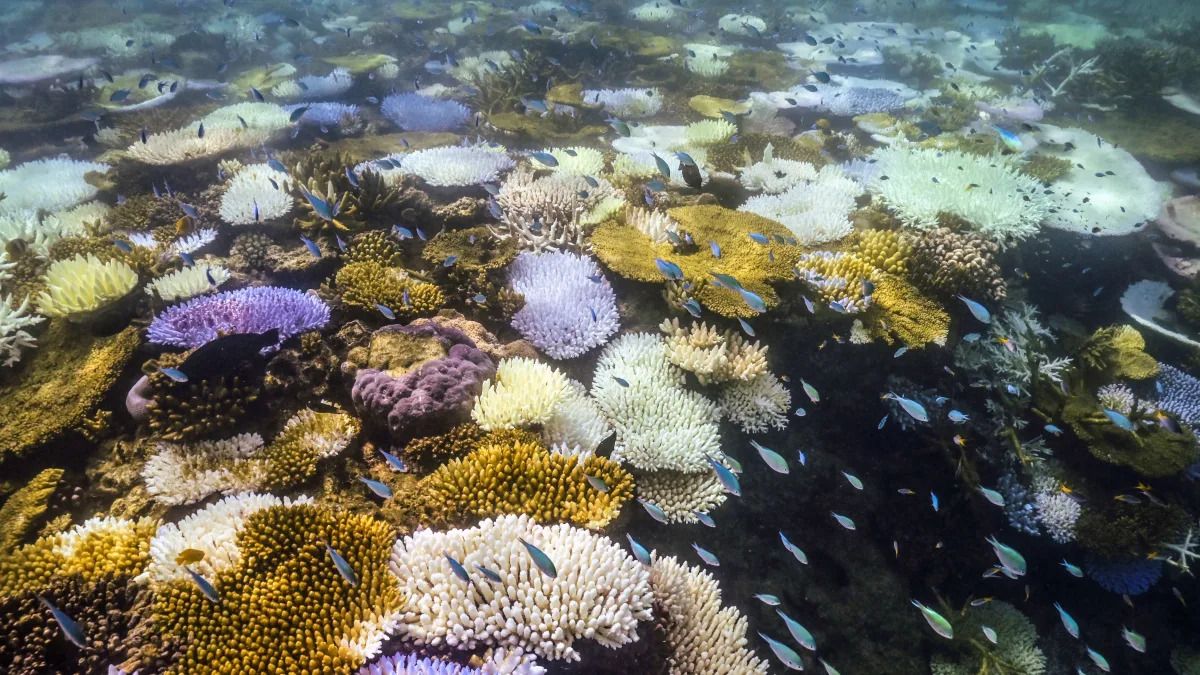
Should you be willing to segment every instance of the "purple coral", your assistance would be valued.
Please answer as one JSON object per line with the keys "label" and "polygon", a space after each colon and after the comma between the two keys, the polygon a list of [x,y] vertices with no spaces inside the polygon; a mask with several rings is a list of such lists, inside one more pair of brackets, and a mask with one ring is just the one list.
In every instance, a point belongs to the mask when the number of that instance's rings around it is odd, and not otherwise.
{"label": "purple coral", "polygon": [[525,305],[513,317],[511,325],[540,350],[554,359],[573,358],[605,343],[619,328],[615,294],[596,264],[590,257],[565,252],[527,253],[518,256],[508,268],[508,282],[511,289],[524,295]]}
{"label": "purple coral", "polygon": [[306,108],[296,122],[302,125],[330,128],[351,128],[356,126],[362,121],[358,106],[333,102],[312,103],[283,106],[287,112],[292,113],[301,108]]}
{"label": "purple coral", "polygon": [[1156,405],[1162,409],[1177,416],[1180,421],[1194,428],[1200,426],[1200,381],[1184,372],[1166,363],[1160,363],[1160,372],[1157,382],[1160,398]]}
{"label": "purple coral", "polygon": [[454,328],[431,323],[421,325],[389,326],[380,329],[377,333],[395,332],[438,340],[447,355],[425,363],[416,369],[398,376],[385,371],[365,368],[358,371],[351,392],[356,409],[369,420],[384,421],[394,440],[398,441],[447,429],[456,423],[466,420],[475,397],[481,392],[483,383],[495,373],[495,363],[462,332]]}
{"label": "purple coral", "polygon": [[414,93],[392,94],[384,99],[381,105],[381,113],[402,130],[415,131],[449,131],[464,125],[472,113],[467,107],[455,101],[439,99]]}
{"label": "purple coral", "polygon": [[360,669],[357,675],[482,675],[485,671],[451,662],[438,661],[415,655],[398,653],[382,657]]}
{"label": "purple coral", "polygon": [[231,334],[258,334],[277,329],[279,333],[279,344],[291,336],[323,327],[330,319],[330,308],[317,297],[292,289],[268,286],[241,289],[204,296],[170,307],[155,318],[148,329],[148,337],[151,343],[184,348],[196,348],[222,335]]}

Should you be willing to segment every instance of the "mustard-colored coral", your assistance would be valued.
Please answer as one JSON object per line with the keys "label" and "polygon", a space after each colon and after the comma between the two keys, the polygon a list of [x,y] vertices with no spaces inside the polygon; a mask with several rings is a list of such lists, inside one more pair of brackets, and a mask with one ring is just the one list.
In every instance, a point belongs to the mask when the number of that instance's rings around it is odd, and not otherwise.
{"label": "mustard-colored coral", "polygon": [[148,519],[130,520],[115,518],[95,517],[64,532],[40,538],[36,542],[19,548],[0,559],[0,598],[23,592],[37,592],[56,579],[75,577],[88,582],[138,575],[149,562],[149,543],[158,523]]}
{"label": "mustard-colored coral", "polygon": [[720,331],[703,322],[693,324],[687,328],[682,327],[677,318],[664,320],[658,328],[666,334],[666,356],[672,363],[696,375],[701,384],[712,384],[738,380],[747,381],[767,372],[766,347],[757,342],[750,343],[739,334],[731,330]]}
{"label": "mustard-colored coral", "polygon": [[45,280],[47,288],[37,298],[38,311],[47,316],[77,319],[103,308],[122,298],[137,286],[138,274],[128,266],[115,260],[103,261],[91,254],[77,256],[55,262],[47,270]]}
{"label": "mustard-colored coral", "polygon": [[318,460],[340,453],[360,431],[360,425],[356,418],[341,412],[318,412],[305,409],[290,419],[277,437],[263,450],[262,457],[266,465],[263,485],[275,489],[292,487],[315,475]]}
{"label": "mustard-colored coral", "polygon": [[22,361],[18,374],[0,387],[0,437],[5,441],[0,446],[0,457],[9,454],[22,454],[35,446],[58,437],[68,430],[79,429],[116,380],[138,346],[140,330],[133,325],[111,337],[91,338],[64,322],[54,321],[39,339],[39,347],[27,361]]}
{"label": "mustard-colored coral", "polygon": [[504,429],[485,431],[473,423],[465,423],[454,427],[444,434],[416,438],[408,442],[402,450],[402,458],[416,469],[431,470],[451,460],[468,455],[486,444],[509,444],[538,442],[540,436],[533,432],[521,429]]}
{"label": "mustard-colored coral", "polygon": [[[633,477],[615,462],[594,454],[582,460],[548,451],[538,442],[488,443],[469,455],[444,465],[422,481],[423,492],[430,507],[443,518],[452,521],[473,520],[507,514],[527,514],[542,523],[565,522],[590,528],[603,528],[615,518],[623,504],[632,497]],[[609,490],[604,492],[590,485],[587,479],[588,475],[601,479]]]}
{"label": "mustard-colored coral", "polygon": [[1080,350],[1080,360],[1086,366],[1111,378],[1141,380],[1151,378],[1158,374],[1159,368],[1157,361],[1145,351],[1145,340],[1138,330],[1128,325],[1115,325],[1096,330]]}
{"label": "mustard-colored coral", "polygon": [[45,512],[48,506],[49,500],[58,486],[64,472],[58,468],[49,468],[40,472],[25,485],[10,495],[0,509],[0,555],[5,555],[25,538]]}
{"label": "mustard-colored coral", "polygon": [[947,312],[936,302],[922,295],[916,288],[899,278],[891,275],[881,275],[875,282],[873,311],[877,312],[871,333],[890,342],[898,340],[906,346],[915,348],[930,344],[944,345],[949,332],[950,318]]}
{"label": "mustard-colored coral", "polygon": [[346,252],[346,258],[348,262],[372,262],[387,267],[397,266],[401,263],[403,258],[401,248],[388,234],[386,230],[371,230],[356,235],[351,241]]}
{"label": "mustard-colored coral", "polygon": [[[387,566],[395,534],[387,524],[366,515],[354,515],[323,506],[301,504],[266,508],[249,516],[235,540],[242,560],[208,580],[218,594],[221,602],[211,602],[191,580],[175,580],[156,589],[153,607],[154,623],[165,635],[183,644],[183,654],[163,671],[170,674],[255,673],[265,675],[352,672],[364,663],[396,625],[405,600]],[[327,552],[326,545],[332,548],[349,564],[358,584],[353,584],[343,577]]]}
{"label": "mustard-colored coral", "polygon": [[838,302],[848,309],[861,308],[864,298],[864,282],[877,280],[884,274],[863,258],[853,253],[824,251],[802,254],[796,266],[797,276],[814,289],[823,304]]}
{"label": "mustard-colored coral", "polygon": [[422,251],[422,258],[431,264],[444,265],[452,256],[454,260],[451,269],[471,272],[481,270],[493,270],[502,268],[512,261],[518,252],[516,240],[511,238],[502,240],[494,237],[486,227],[473,227],[459,230],[444,230],[428,241]]}
{"label": "mustard-colored coral", "polygon": [[349,306],[370,312],[378,312],[379,305],[388,308],[398,316],[413,316],[434,313],[445,304],[445,296],[436,285],[415,280],[398,268],[386,267],[376,262],[365,261],[346,264],[336,273],[335,282],[342,301]]}
{"label": "mustard-colored coral", "polygon": [[[656,243],[633,227],[612,221],[602,224],[592,233],[591,243],[596,254],[606,266],[622,276],[644,282],[660,282],[665,279],[654,261],[660,259],[679,265],[686,282],[693,285],[691,293],[704,307],[722,316],[747,318],[757,315],[739,292],[712,283],[712,272],[733,276],[745,289],[761,297],[768,309],[778,305],[779,296],[770,284],[792,278],[792,268],[800,258],[801,252],[792,233],[779,223],[757,215],[709,205],[672,208],[667,214],[678,224],[680,232],[689,234],[697,245],[678,249],[670,243]],[[712,256],[709,241],[716,242],[722,251],[720,259]],[[759,244],[749,237],[752,232],[768,238],[768,244]]]}
{"label": "mustard-colored coral", "polygon": [[213,437],[233,429],[247,417],[261,392],[261,382],[254,366],[246,362],[228,364],[225,370],[208,377],[179,382],[164,374],[160,368],[176,366],[184,361],[185,355],[168,354],[151,363],[151,371],[147,374],[152,393],[146,407],[146,426],[162,439],[170,441],[182,441]]}
{"label": "mustard-colored coral", "polygon": [[866,230],[855,233],[848,243],[848,250],[874,267],[890,274],[902,276],[907,272],[909,258],[912,252],[912,247],[904,237],[896,230]]}

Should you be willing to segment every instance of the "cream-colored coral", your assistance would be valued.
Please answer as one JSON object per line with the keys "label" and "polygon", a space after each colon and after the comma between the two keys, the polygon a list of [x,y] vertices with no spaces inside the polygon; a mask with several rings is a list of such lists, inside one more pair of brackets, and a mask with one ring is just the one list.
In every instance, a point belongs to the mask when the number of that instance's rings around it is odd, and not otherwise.
{"label": "cream-colored coral", "polygon": [[766,347],[757,342],[749,343],[739,334],[731,330],[720,331],[704,322],[695,323],[684,329],[676,317],[662,321],[659,327],[667,336],[665,341],[667,358],[673,364],[696,375],[701,384],[710,384],[734,381],[751,381],[767,372]]}
{"label": "cream-colored coral", "polygon": [[40,312],[51,317],[76,317],[94,311],[122,298],[137,285],[138,275],[132,268],[117,260],[102,261],[91,253],[57,261],[48,268],[44,281],[47,288],[38,295],[37,304]]}
{"label": "cream-colored coral", "polygon": [[689,145],[708,146],[724,142],[731,138],[737,131],[737,127],[723,119],[705,119],[685,126],[685,136]]}
{"label": "cream-colored coral", "polygon": [[735,381],[725,386],[719,394],[718,401],[723,415],[738,426],[742,431],[749,434],[764,433],[772,429],[781,430],[787,427],[787,416],[791,403],[791,394],[775,375],[767,372],[747,381]]}
{"label": "cream-colored coral", "polygon": [[636,490],[639,497],[661,508],[671,523],[694,523],[699,521],[696,513],[708,513],[726,501],[726,493],[714,471],[688,473],[666,470],[635,473]]}
{"label": "cream-colored coral", "polygon": [[547,422],[568,394],[569,382],[565,375],[548,365],[526,358],[518,357],[504,360],[498,364],[495,376],[485,385],[472,410],[472,417],[479,426],[486,430],[513,428]]}
{"label": "cream-colored coral", "polygon": [[183,268],[154,279],[144,289],[147,294],[157,296],[165,302],[172,302],[189,298],[215,290],[230,278],[229,270],[219,264],[199,263],[190,267]]}
{"label": "cream-colored coral", "polygon": [[625,223],[634,227],[656,243],[667,243],[671,238],[668,233],[678,234],[679,225],[664,212],[636,207],[629,207],[625,213]]}
{"label": "cream-colored coral", "polygon": [[171,165],[219,155],[238,149],[260,145],[269,138],[270,132],[264,129],[223,127],[205,130],[203,137],[199,133],[199,126],[190,126],[148,136],[145,143],[137,141],[127,149],[127,155],[133,160],[152,165]]}

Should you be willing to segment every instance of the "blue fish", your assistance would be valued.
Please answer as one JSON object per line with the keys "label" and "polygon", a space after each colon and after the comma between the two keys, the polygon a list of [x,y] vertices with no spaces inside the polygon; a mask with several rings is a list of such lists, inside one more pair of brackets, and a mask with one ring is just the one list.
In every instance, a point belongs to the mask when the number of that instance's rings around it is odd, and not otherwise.
{"label": "blue fish", "polygon": [[382,304],[376,303],[376,308],[384,317],[391,321],[396,319],[396,315],[392,309]]}
{"label": "blue fish", "polygon": [[737,320],[743,332],[750,337],[756,337],[756,334],[752,327],[742,318],[738,317]]}
{"label": "blue fish", "polygon": [[267,163],[269,167],[279,172],[287,173],[287,170],[284,164],[278,159],[273,158],[269,159]]}
{"label": "blue fish", "polygon": [[932,509],[936,512],[940,511],[939,510],[939,499],[935,492],[931,491],[930,495]]}
{"label": "blue fish", "polygon": [[810,314],[815,314],[815,306],[813,302],[806,296],[802,296],[805,306],[807,310]]}
{"label": "blue fish", "polygon": [[379,451],[383,456],[388,465],[395,471],[400,472],[408,472],[408,466],[404,461],[394,454],[379,448]]}
{"label": "blue fish", "polygon": [[617,376],[613,376],[613,380],[618,384],[623,387],[628,388],[630,385],[628,381],[623,378]]}
{"label": "blue fish", "polygon": [[550,153],[542,151],[538,151],[530,154],[531,158],[548,167],[557,167],[559,163],[557,159]]}
{"label": "blue fish", "polygon": [[754,597],[768,606],[777,606],[781,604],[780,600],[777,596],[770,594],[755,594]]}
{"label": "blue fish", "polygon": [[175,382],[184,383],[188,382],[189,378],[187,374],[176,368],[164,367],[160,367],[159,371]]}
{"label": "blue fish", "polygon": [[736,496],[741,496],[740,482],[734,473],[728,468],[721,463],[716,461],[710,457],[706,457],[706,460],[715,472],[725,491]]}
{"label": "blue fish", "polygon": [[807,466],[807,458],[806,453],[801,449],[797,449],[797,459],[801,466]]}
{"label": "blue fish", "polygon": [[503,583],[503,579],[498,572],[482,565],[476,564],[475,567],[485,578],[494,583]]}
{"label": "blue fish", "polygon": [[1055,436],[1060,436],[1063,432],[1063,430],[1057,426],[1053,424],[1047,424],[1043,427],[1045,431]]}
{"label": "blue fish", "polygon": [[757,441],[751,440],[750,443],[756,450],[764,462],[772,470],[781,474],[789,474],[790,470],[786,460],[782,455],[758,443]]}
{"label": "blue fish", "polygon": [[1011,131],[996,125],[991,125],[993,129],[1007,148],[1015,152],[1019,152],[1023,150],[1023,142],[1017,134]]}
{"label": "blue fish", "polygon": [[300,240],[314,258],[321,258],[321,252],[319,246],[312,240],[300,234]]}
{"label": "blue fish", "polygon": [[526,19],[522,19],[519,24],[527,31],[538,35],[542,34],[542,28],[536,23],[530,20]]}
{"label": "blue fish", "polygon": [[924,406],[918,402],[898,395],[890,392],[884,395],[884,398],[890,398],[898,403],[904,411],[914,419],[921,422],[929,422],[928,414]]}
{"label": "blue fish", "polygon": [[877,430],[882,430],[887,423],[890,415],[884,415],[880,420],[877,425]]}
{"label": "blue fish", "polygon": [[179,257],[187,267],[194,267],[195,263],[194,259],[191,254],[185,251],[179,251]]}
{"label": "blue fish", "polygon": [[721,249],[718,243],[715,241],[710,240],[709,244],[711,253],[714,258],[721,258]]}
{"label": "blue fish", "polygon": [[334,221],[339,213],[339,208],[337,204],[337,200],[329,201],[317,196],[308,190],[302,188],[302,193],[313,209],[314,213],[323,220],[328,221]]}
{"label": "blue fish", "polygon": [[893,358],[899,358],[904,355],[908,351],[908,347],[900,347],[893,353]]}
{"label": "blue fish", "polygon": [[462,564],[448,553],[444,552],[444,556],[448,563],[454,575],[464,582],[470,582],[470,577],[468,572]]}
{"label": "blue fish", "polygon": [[602,493],[608,493],[611,488],[602,478],[590,474],[584,473],[585,478],[588,484],[593,488]]}
{"label": "blue fish", "polygon": [[700,318],[702,314],[701,306],[695,298],[690,298],[683,303],[684,310],[687,310],[689,314],[695,318]]}
{"label": "blue fish", "polygon": [[114,241],[114,246],[120,251],[127,254],[132,252],[133,248],[132,244],[124,240],[118,239]]}
{"label": "blue fish", "polygon": [[758,244],[765,245],[769,244],[769,238],[763,234],[755,232],[748,233],[748,235],[751,240]]}
{"label": "blue fish", "polygon": [[1104,407],[1103,411],[1107,418],[1114,424],[1121,429],[1132,433],[1136,432],[1136,428],[1130,419],[1125,415],[1117,411]]}
{"label": "blue fish", "polygon": [[357,587],[359,583],[357,576],[348,562],[334,549],[328,543],[324,544],[328,556],[340,575],[353,587]]}
{"label": "blue fish", "polygon": [[754,311],[758,313],[764,313],[767,309],[765,303],[760,296],[744,288],[740,287],[736,290],[741,296],[744,302]]}
{"label": "blue fish", "polygon": [[815,637],[802,625],[793,619],[780,609],[776,609],[776,613],[783,619],[793,639],[804,648],[810,651],[816,651]]}
{"label": "blue fish", "polygon": [[716,555],[694,543],[691,543],[692,547],[705,564],[714,567],[720,567],[720,562]]}
{"label": "blue fish", "polygon": [[379,481],[360,476],[359,480],[371,490],[376,495],[384,499],[390,499],[393,495],[392,490],[385,484]]}
{"label": "blue fish", "polygon": [[839,525],[848,530],[852,531],[856,530],[856,525],[852,519],[847,516],[833,512],[831,514]]}
{"label": "blue fish", "polygon": [[663,276],[669,280],[683,280],[683,275],[681,268],[675,263],[658,258],[656,258],[655,263],[658,269]]}
{"label": "blue fish", "polygon": [[960,424],[969,420],[969,416],[955,409],[953,409],[948,412],[947,416],[949,420],[956,424]]}
{"label": "blue fish", "polygon": [[717,286],[736,291],[742,288],[742,286],[736,278],[730,275],[716,272],[709,272]]}
{"label": "blue fish", "polygon": [[422,228],[418,226],[414,228],[418,239],[422,241],[427,241],[427,236]]}
{"label": "blue fish", "polygon": [[40,595],[37,595],[38,600],[50,611],[54,619],[59,626],[64,636],[75,645],[80,648],[86,648],[87,644],[85,634],[81,625],[60,609]]}
{"label": "blue fish", "polygon": [[448,268],[454,266],[458,259],[458,255],[449,255],[443,260],[442,265],[443,267]]}
{"label": "blue fish", "polygon": [[205,598],[214,603],[219,603],[220,599],[218,594],[214,587],[202,576],[190,568],[187,567],[183,568],[187,571],[193,582],[198,587]]}
{"label": "blue fish", "polygon": [[786,667],[791,670],[802,671],[804,670],[803,664],[799,655],[792,648],[760,632],[757,634],[766,642],[777,659]]}
{"label": "blue fish", "polygon": [[675,156],[682,164],[690,166],[697,166],[697,164],[691,156],[685,152],[677,151],[679,152],[675,152]]}
{"label": "blue fish", "polygon": [[694,510],[691,512],[697,519],[701,523],[708,527],[712,528],[716,528],[716,523],[708,513]]}
{"label": "blue fish", "polygon": [[991,318],[989,310],[981,304],[962,295],[956,296],[966,305],[972,315],[979,321],[985,324],[990,324]]}
{"label": "blue fish", "polygon": [[779,536],[785,549],[795,557],[797,561],[808,566],[809,562],[805,552],[801,548],[790,541],[782,531],[779,531]]}
{"label": "blue fish", "polygon": [[669,524],[668,518],[664,510],[660,507],[638,496],[637,500],[651,517],[658,522],[664,524]]}
{"label": "blue fish", "polygon": [[539,570],[548,577],[553,578],[557,578],[557,571],[553,562],[542,550],[526,541],[522,537],[517,539],[525,548]]}
{"label": "blue fish", "polygon": [[652,179],[645,184],[645,188],[646,187],[655,192],[661,192],[666,190],[666,186],[661,180],[657,179]]}
{"label": "blue fish", "polygon": [[410,239],[414,238],[414,234],[411,229],[400,225],[393,225],[393,232],[402,240]]}
{"label": "blue fish", "polygon": [[627,534],[627,538],[629,542],[635,558],[642,564],[649,566],[652,562],[651,553],[641,544],[634,539],[631,535]]}
{"label": "blue fish", "polygon": [[657,169],[662,175],[668,179],[671,177],[671,171],[669,165],[660,157],[656,153],[652,153]]}

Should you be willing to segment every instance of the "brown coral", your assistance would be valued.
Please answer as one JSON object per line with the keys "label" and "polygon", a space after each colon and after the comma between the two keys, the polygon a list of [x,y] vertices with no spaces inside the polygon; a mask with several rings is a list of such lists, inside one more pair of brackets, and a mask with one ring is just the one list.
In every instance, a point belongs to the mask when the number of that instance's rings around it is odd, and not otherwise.
{"label": "brown coral", "polygon": [[997,258],[1000,249],[996,243],[974,232],[956,232],[946,226],[913,233],[910,278],[920,288],[939,297],[948,298],[961,294],[986,302],[1000,302],[1006,297],[1006,285]]}

